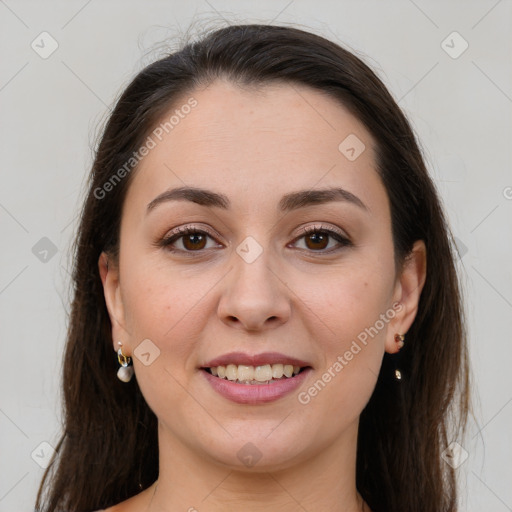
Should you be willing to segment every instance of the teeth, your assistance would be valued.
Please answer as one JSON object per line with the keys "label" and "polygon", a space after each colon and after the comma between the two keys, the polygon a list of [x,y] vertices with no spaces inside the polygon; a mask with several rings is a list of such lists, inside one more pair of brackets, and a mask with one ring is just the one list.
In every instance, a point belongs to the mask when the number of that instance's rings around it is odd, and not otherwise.
{"label": "teeth", "polygon": [[272,370],[271,366],[269,364],[261,366],[256,366],[254,372],[254,379],[260,382],[265,382],[272,379]]}
{"label": "teeth", "polygon": [[237,376],[238,380],[243,381],[249,381],[254,380],[255,369],[252,366],[238,365],[238,372]]}
{"label": "teeth", "polygon": [[225,375],[226,379],[233,381],[237,379],[237,366],[233,364],[230,364],[226,366],[226,368]]}
{"label": "teeth", "polygon": [[269,364],[259,366],[239,365],[231,364],[224,366],[211,367],[210,370],[213,375],[223,379],[242,382],[247,384],[254,383],[265,383],[274,379],[289,378],[299,373],[301,367],[288,364],[284,365],[279,363],[271,365]]}
{"label": "teeth", "polygon": [[276,365],[272,365],[272,377],[276,379],[278,379],[282,378],[284,373],[283,368],[283,364],[274,364]]}

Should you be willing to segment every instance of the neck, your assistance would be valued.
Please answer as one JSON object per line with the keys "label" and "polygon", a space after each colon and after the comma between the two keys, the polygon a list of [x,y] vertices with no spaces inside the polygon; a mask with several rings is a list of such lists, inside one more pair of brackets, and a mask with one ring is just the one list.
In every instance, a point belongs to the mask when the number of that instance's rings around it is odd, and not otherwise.
{"label": "neck", "polygon": [[200,512],[227,512],[243,510],[249,512],[276,510],[283,512],[295,512],[299,510],[330,512],[370,512],[357,492],[355,481],[357,427],[357,423],[349,427],[341,438],[313,456],[306,456],[294,465],[278,467],[257,467],[247,468],[231,467],[207,458],[185,446],[159,424],[159,444],[160,464],[158,481],[149,490],[147,512],[173,512],[177,511]]}

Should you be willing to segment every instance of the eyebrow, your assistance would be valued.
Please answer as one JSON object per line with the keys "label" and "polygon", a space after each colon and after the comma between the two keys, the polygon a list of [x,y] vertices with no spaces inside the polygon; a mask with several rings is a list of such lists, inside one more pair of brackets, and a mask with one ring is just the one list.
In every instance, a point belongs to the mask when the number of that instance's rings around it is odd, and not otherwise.
{"label": "eyebrow", "polygon": [[[284,195],[279,202],[279,210],[282,212],[287,212],[314,205],[337,201],[347,202],[357,206],[364,210],[369,211],[366,205],[356,196],[352,193],[342,188],[328,188],[324,189],[301,190]],[[150,202],[147,207],[147,213],[153,210],[159,205],[166,202],[176,200],[189,201],[207,207],[217,207],[225,210],[229,209],[231,204],[229,199],[226,195],[201,188],[184,186],[165,191]]]}

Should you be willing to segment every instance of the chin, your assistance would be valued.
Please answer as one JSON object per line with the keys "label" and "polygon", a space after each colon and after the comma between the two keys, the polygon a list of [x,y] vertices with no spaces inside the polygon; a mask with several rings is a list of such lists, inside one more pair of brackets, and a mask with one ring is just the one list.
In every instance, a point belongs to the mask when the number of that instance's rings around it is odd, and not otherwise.
{"label": "chin", "polygon": [[208,440],[202,447],[204,454],[217,463],[232,470],[253,472],[266,472],[286,469],[306,458],[306,453],[310,447],[304,445],[304,439],[309,438],[304,431],[300,434],[283,428],[281,432],[268,430],[266,423],[264,428],[239,429],[231,438],[227,439],[223,435],[222,439]]}

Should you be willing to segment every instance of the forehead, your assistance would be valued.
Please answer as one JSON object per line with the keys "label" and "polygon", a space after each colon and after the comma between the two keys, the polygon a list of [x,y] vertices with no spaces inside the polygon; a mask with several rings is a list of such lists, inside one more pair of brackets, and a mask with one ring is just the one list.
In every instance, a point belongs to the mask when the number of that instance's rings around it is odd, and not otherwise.
{"label": "forehead", "polygon": [[[294,84],[270,84],[258,88],[238,86],[226,81],[219,80],[202,89],[196,89],[176,102],[160,122],[159,137],[152,136],[156,144],[142,160],[127,194],[134,200],[142,199],[147,201],[168,188],[186,185],[222,191],[245,208],[264,206],[262,202],[277,202],[284,193],[297,189],[341,186],[372,202],[370,196],[384,192],[375,168],[373,139],[362,123],[356,118],[337,100],[311,88]],[[193,97],[195,107],[184,108]],[[174,115],[173,122],[165,124]],[[253,203],[258,195],[258,204]]]}

